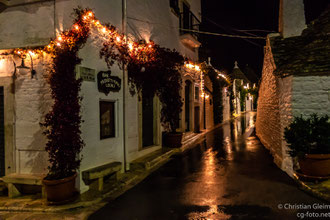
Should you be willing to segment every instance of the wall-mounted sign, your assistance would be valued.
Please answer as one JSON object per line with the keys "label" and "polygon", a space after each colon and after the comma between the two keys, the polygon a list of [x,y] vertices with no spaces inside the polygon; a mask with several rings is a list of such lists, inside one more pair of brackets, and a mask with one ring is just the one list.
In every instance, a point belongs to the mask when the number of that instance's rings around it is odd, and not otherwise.
{"label": "wall-mounted sign", "polygon": [[95,81],[95,69],[91,69],[86,67],[79,66],[78,68],[79,68],[77,72],[78,72],[78,78],[80,78],[84,81],[96,82]]}
{"label": "wall-mounted sign", "polygon": [[107,96],[110,91],[113,92],[119,92],[121,88],[121,80],[119,77],[115,76],[111,76],[111,72],[110,70],[108,71],[100,71],[97,75],[98,88],[99,92],[105,93]]}

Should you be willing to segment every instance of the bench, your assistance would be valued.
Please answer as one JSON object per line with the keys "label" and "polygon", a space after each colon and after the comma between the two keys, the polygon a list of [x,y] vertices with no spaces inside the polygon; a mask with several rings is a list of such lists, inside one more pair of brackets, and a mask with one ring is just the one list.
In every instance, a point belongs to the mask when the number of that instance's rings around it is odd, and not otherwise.
{"label": "bench", "polygon": [[42,197],[45,198],[45,191],[44,187],[42,183],[42,179],[46,176],[43,174],[39,174],[41,175],[35,174],[21,174],[13,173],[3,177],[3,182],[5,182],[8,186],[8,197],[11,198],[16,197],[22,195],[18,186],[21,185],[36,185],[41,186],[42,190]]}
{"label": "bench", "polygon": [[99,191],[103,191],[103,181],[104,177],[112,174],[116,174],[116,179],[118,179],[118,174],[121,172],[119,172],[121,169],[121,162],[113,162],[104,165],[89,169],[82,172],[82,178],[85,183],[85,184],[89,185],[92,179],[93,180],[98,179],[98,189]]}

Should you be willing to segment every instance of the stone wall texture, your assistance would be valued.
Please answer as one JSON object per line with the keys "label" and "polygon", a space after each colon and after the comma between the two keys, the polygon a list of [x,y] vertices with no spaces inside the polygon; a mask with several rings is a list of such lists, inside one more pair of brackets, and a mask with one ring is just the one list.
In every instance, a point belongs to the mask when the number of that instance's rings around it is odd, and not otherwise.
{"label": "stone wall texture", "polygon": [[[34,68],[37,73],[34,78],[31,78],[30,71],[26,70],[24,73],[20,70],[18,73],[15,83],[15,101],[14,103],[16,111],[16,122],[15,120],[16,127],[15,131],[16,145],[16,172],[21,173],[47,173],[48,156],[45,150],[45,145],[47,140],[43,134],[43,129],[40,125],[44,118],[44,115],[49,112],[52,101],[50,94],[50,89],[46,80],[48,76],[47,65],[50,61],[46,58],[42,58],[40,59],[34,59]],[[30,59],[26,59],[26,66],[32,66]]]}
{"label": "stone wall texture", "polygon": [[257,111],[256,129],[256,133],[260,140],[266,148],[270,150],[274,158],[275,163],[279,166],[281,166],[281,157],[282,153],[281,142],[281,133],[280,135],[281,128],[280,121],[279,98],[279,93],[278,82],[277,78],[273,75],[273,71],[275,67],[269,44],[265,48],[265,56],[264,60],[262,78],[259,90],[259,95]]}
{"label": "stone wall texture", "polygon": [[321,115],[330,115],[330,76],[288,76],[284,78],[277,78],[273,73],[275,66],[272,56],[271,50],[268,43],[265,49],[265,54],[262,80],[259,92],[258,109],[256,125],[256,133],[259,138],[265,147],[270,150],[274,158],[274,162],[283,170],[292,176],[293,170],[292,158],[287,153],[288,150],[287,145],[283,137],[285,128],[289,125],[293,118],[293,116],[308,116],[314,113]]}
{"label": "stone wall texture", "polygon": [[293,95],[292,99],[293,113],[294,116],[298,116],[302,115],[307,116],[313,113],[317,113],[321,115],[325,115],[326,114],[330,115],[330,76],[307,76],[303,77],[293,76]]}

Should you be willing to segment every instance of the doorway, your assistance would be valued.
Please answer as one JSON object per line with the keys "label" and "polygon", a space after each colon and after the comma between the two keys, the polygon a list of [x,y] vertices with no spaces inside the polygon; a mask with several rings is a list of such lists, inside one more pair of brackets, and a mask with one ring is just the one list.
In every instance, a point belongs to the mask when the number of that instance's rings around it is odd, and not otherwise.
{"label": "doorway", "polygon": [[186,80],[185,83],[185,132],[190,131],[190,117],[191,119],[190,110],[190,101],[191,97],[190,96],[191,86],[191,82],[188,80]]}
{"label": "doorway", "polygon": [[5,174],[5,141],[4,136],[5,138],[4,129],[4,88],[2,87],[0,87],[0,176],[4,176]]}
{"label": "doorway", "polygon": [[142,92],[142,147],[146,147],[154,145],[154,104],[153,100],[155,98],[151,96]]}
{"label": "doorway", "polygon": [[200,108],[199,106],[195,106],[194,113],[194,132],[196,133],[200,133]]}

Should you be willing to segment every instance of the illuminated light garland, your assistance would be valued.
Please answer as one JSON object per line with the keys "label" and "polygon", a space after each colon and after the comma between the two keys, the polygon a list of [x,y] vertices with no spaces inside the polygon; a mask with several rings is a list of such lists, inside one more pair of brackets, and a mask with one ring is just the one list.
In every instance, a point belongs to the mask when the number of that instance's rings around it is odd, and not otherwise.
{"label": "illuminated light garland", "polygon": [[[127,53],[131,59],[139,59],[143,62],[147,62],[153,59],[154,46],[155,46],[154,42],[143,43],[134,41],[130,39],[126,39],[124,35],[119,33],[113,26],[106,25],[102,25],[99,20],[96,19],[94,14],[91,10],[87,10],[81,14],[76,21],[72,26],[71,30],[60,33],[55,40],[52,40],[47,46],[39,48],[29,49],[15,49],[13,52],[14,55],[18,55],[20,57],[24,57],[28,54],[35,56],[45,53],[50,54],[54,54],[56,50],[60,49],[64,49],[66,47],[73,48],[77,40],[77,38],[83,34],[85,29],[87,28],[95,30],[97,34],[104,36],[103,40],[108,41],[113,43],[122,50],[120,53]],[[199,72],[201,80],[201,85],[202,95],[204,95],[204,85],[203,74],[199,65],[189,62],[184,65],[189,69]]]}
{"label": "illuminated light garland", "polygon": [[94,28],[101,35],[105,35],[105,40],[109,40],[122,47],[127,48],[128,54],[132,57],[137,59],[141,56],[143,61],[151,60],[142,56],[147,53],[148,55],[152,54],[152,50],[154,46],[153,42],[146,44],[141,44],[132,40],[126,40],[126,37],[118,32],[113,28],[109,29],[107,25],[102,25],[99,20],[96,19],[93,12],[88,10],[78,18],[76,23],[72,26],[71,30],[60,33],[55,40],[53,40],[45,47],[26,50],[27,49],[17,49],[13,50],[13,54],[22,57],[28,54],[38,55],[44,53],[53,54],[57,48],[72,47],[74,46],[77,39],[75,39],[75,35],[70,32],[74,32],[78,34],[78,36],[82,34],[84,28]]}
{"label": "illuminated light garland", "polygon": [[185,67],[188,69],[196,71],[199,75],[200,81],[201,97],[204,98],[205,94],[204,87],[204,80],[203,71],[201,69],[200,65],[196,64],[194,64],[190,61],[185,63]]}

